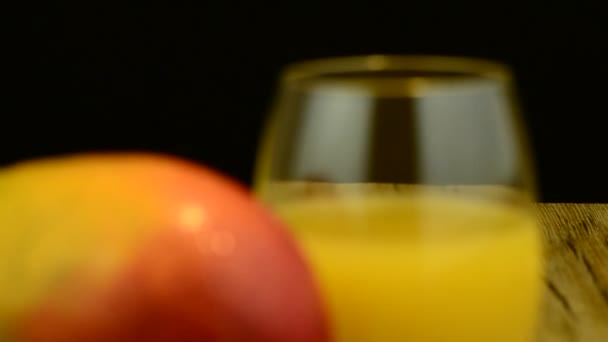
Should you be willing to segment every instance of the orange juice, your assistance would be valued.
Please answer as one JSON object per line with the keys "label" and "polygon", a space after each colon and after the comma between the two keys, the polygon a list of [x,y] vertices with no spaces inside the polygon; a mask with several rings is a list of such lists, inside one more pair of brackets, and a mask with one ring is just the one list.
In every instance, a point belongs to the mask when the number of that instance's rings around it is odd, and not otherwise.
{"label": "orange juice", "polygon": [[541,246],[534,216],[527,208],[499,202],[451,196],[414,194],[410,195],[373,195],[358,197],[325,197],[290,199],[274,205],[276,211],[292,228],[310,259],[324,295],[332,325],[334,342],[374,341],[381,342],[411,341],[420,342],[491,342],[517,342],[530,341],[535,323],[541,285]]}

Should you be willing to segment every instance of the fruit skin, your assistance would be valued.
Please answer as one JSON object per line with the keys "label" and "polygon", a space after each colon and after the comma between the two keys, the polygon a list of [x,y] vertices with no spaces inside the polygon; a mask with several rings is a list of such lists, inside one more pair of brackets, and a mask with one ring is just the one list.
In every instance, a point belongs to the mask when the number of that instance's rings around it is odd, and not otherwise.
{"label": "fruit skin", "polygon": [[0,334],[17,342],[128,341],[288,341],[292,342],[327,341],[327,332],[321,300],[308,267],[284,228],[240,186],[211,170],[173,157],[139,153],[115,153],[65,156],[27,162],[0,171],[0,279],[0,293],[8,294],[13,299],[0,303]]}

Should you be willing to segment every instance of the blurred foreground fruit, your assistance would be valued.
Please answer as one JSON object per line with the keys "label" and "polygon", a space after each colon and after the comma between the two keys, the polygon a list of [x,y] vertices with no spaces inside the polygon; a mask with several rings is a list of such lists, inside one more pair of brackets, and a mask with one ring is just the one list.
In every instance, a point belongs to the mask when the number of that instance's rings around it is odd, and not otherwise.
{"label": "blurred foreground fruit", "polygon": [[210,170],[170,157],[141,154],[107,154],[103,155],[79,155],[26,162],[0,171],[0,340],[9,342],[214,341],[263,341],[308,342],[325,341],[325,328],[320,300],[308,269],[283,227],[249,196],[245,190]]}

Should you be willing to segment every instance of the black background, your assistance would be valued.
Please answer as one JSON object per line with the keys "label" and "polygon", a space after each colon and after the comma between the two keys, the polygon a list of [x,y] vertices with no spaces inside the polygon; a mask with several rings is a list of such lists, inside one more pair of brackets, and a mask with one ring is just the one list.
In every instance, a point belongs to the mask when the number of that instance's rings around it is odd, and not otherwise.
{"label": "black background", "polygon": [[17,29],[19,48],[4,52],[16,56],[15,63],[7,66],[17,73],[16,82],[7,84],[16,91],[17,106],[15,110],[5,102],[2,125],[0,162],[4,164],[37,156],[95,150],[145,150],[171,153],[202,162],[227,173],[246,183],[250,182],[258,137],[279,71],[286,63],[314,57],[376,53],[409,54],[445,54],[490,58],[510,64],[516,73],[519,91],[532,136],[543,201],[608,202],[607,127],[602,124],[607,113],[608,47],[608,15],[600,7],[601,2],[517,1],[500,0],[471,4],[461,1],[402,1],[390,3],[284,2],[280,5],[266,5],[256,1],[240,4],[227,1],[215,1],[189,5],[123,7],[107,4],[54,2],[27,10]]}

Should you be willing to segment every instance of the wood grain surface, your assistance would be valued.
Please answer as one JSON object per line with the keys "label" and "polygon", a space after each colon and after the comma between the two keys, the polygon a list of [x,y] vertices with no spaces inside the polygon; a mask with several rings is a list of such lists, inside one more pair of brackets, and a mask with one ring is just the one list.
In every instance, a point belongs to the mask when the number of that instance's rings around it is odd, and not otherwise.
{"label": "wood grain surface", "polygon": [[545,283],[546,283],[545,300],[538,333],[538,342],[608,342],[608,204],[538,204],[537,208],[545,240],[546,266]]}

